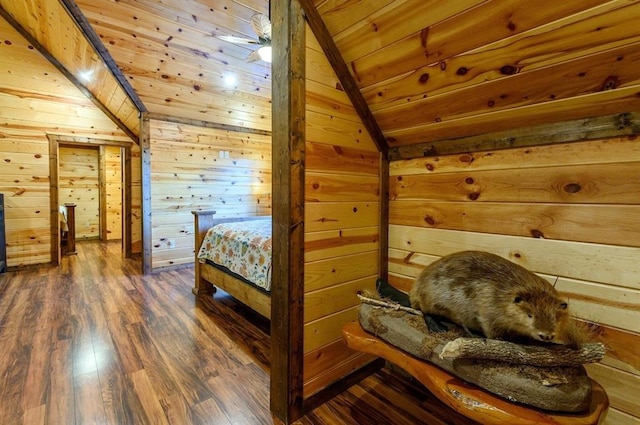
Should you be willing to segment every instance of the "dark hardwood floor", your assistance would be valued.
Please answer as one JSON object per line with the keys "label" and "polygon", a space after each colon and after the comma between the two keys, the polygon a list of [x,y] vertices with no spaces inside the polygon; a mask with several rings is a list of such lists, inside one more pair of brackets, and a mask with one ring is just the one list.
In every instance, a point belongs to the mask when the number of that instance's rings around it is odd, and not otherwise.
{"label": "dark hardwood floor", "polygon": [[[29,268],[0,275],[0,424],[118,424],[204,424],[227,425],[279,424],[269,412],[269,350],[268,321],[222,293],[196,300],[191,291],[194,277],[192,267],[142,276],[138,261],[121,259],[119,243],[79,242],[76,256],[64,257],[60,267]],[[466,419],[446,408],[427,391],[387,370],[383,369],[319,407],[297,422],[302,425],[349,424],[473,424]]]}

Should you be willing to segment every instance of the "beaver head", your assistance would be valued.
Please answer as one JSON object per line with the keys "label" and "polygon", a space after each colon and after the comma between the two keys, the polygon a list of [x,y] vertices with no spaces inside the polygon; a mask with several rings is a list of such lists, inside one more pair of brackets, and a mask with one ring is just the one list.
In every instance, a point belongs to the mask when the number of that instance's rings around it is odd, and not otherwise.
{"label": "beaver head", "polygon": [[512,321],[511,332],[522,335],[537,341],[563,343],[557,339],[561,329],[569,318],[567,302],[563,300],[551,293],[544,291],[542,292],[521,292],[513,296],[511,309],[509,309],[512,314],[508,319]]}

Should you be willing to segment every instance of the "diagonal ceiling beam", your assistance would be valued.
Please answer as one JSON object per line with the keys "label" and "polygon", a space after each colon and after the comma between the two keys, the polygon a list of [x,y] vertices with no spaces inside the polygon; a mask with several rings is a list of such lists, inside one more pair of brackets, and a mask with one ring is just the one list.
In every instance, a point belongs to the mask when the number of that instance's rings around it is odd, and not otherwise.
{"label": "diagonal ceiling beam", "polygon": [[385,160],[388,158],[388,145],[386,139],[376,121],[357,85],[333,39],[316,8],[312,0],[300,0],[301,5],[310,27],[329,61],[341,84],[366,128]]}
{"label": "diagonal ceiling beam", "polygon": [[118,82],[123,90],[135,105],[140,113],[147,112],[147,109],[108,51],[95,31],[77,5],[74,0],[59,0],[83,34],[88,42],[102,59],[105,64]]}

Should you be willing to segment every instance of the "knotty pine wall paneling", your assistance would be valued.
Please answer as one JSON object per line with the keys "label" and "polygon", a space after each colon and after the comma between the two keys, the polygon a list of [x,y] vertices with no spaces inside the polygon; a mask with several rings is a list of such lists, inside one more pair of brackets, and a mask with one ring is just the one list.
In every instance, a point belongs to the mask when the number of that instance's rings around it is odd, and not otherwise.
{"label": "knotty pine wall paneling", "polygon": [[[2,164],[0,168],[0,192],[4,193],[7,254],[7,267],[32,264],[47,263],[51,261],[50,248],[51,239],[50,232],[49,201],[50,203],[48,142],[44,134],[26,130],[1,128],[0,153]],[[0,93],[0,111],[5,105],[11,99]]]}
{"label": "knotty pine wall paneling", "polygon": [[454,2],[411,0],[396,2],[367,0],[356,2],[315,2],[341,54],[392,149],[418,145],[428,150],[431,142],[470,136],[598,116],[632,112],[640,110],[638,53],[640,2],[621,0],[608,1],[592,0],[559,2],[543,0],[534,3],[524,0],[499,1],[461,0]]}
{"label": "knotty pine wall paneling", "polygon": [[76,240],[93,239],[99,239],[100,211],[100,186],[99,177],[100,149],[96,147],[60,146],[58,155],[59,163],[58,177],[59,185],[59,203],[62,205],[66,203],[75,203],[75,230]]}
{"label": "knotty pine wall paneling", "polygon": [[608,347],[608,354],[601,363],[586,366],[588,373],[605,387],[612,404],[604,424],[629,425],[640,422],[640,402],[635,395],[640,393],[640,261],[640,172],[640,143],[636,136],[600,140],[392,161],[390,165],[390,191],[389,268],[391,284],[407,292],[421,268],[449,253],[470,249],[490,251],[509,259],[541,275],[567,297],[576,319],[594,323],[596,332]]}
{"label": "knotty pine wall paneling", "polygon": [[342,341],[340,330],[344,324],[357,319],[358,291],[374,288],[379,272],[378,260],[379,232],[380,154],[346,95],[339,87],[338,80],[317,42],[311,30],[307,28],[306,77],[306,139],[305,208],[304,349],[304,396],[307,397],[371,361],[371,357],[347,350]]}
{"label": "knotty pine wall paneling", "polygon": [[271,214],[271,149],[270,136],[221,130],[152,119],[150,123],[150,139],[151,153],[152,269],[192,263],[194,257],[193,210],[215,210],[218,217],[233,217]]}
{"label": "knotty pine wall paneling", "polygon": [[[130,211],[125,212],[131,217],[124,217],[125,221],[125,227],[130,224],[131,241],[130,246],[131,250],[131,254],[140,255],[142,252],[142,171],[141,150],[139,144],[132,144],[130,148],[130,153],[129,164],[127,164],[127,158],[125,158],[125,181],[129,181]],[[127,172],[130,174],[127,176]]]}
{"label": "knotty pine wall paneling", "polygon": [[101,195],[104,199],[105,218],[105,223],[101,226],[104,232],[100,239],[107,240],[118,240],[122,239],[122,210],[123,206],[122,169],[122,148],[115,146],[104,146],[101,150],[101,166],[104,170],[103,179],[101,182]]}
{"label": "knotty pine wall paneling", "polygon": [[49,162],[49,148],[48,133],[116,140],[128,143],[133,142],[52,65],[4,20],[0,18],[0,76],[0,155],[2,162],[0,169],[0,190],[5,196],[8,266],[13,267],[51,262],[51,238]]}

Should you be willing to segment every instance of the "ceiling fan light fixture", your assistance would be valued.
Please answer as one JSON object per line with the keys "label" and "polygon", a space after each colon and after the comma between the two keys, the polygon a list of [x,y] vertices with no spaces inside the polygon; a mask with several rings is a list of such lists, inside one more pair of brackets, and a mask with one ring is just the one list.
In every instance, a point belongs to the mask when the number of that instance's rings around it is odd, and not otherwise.
{"label": "ceiling fan light fixture", "polygon": [[266,46],[261,46],[258,50],[258,54],[262,60],[266,62],[271,63],[272,59],[272,47],[269,45],[264,45]]}
{"label": "ceiling fan light fixture", "polygon": [[246,59],[246,62],[252,63],[261,60],[270,64],[272,60],[271,35],[271,23],[268,17],[260,12],[251,17],[250,23],[254,31],[258,38],[258,40],[241,37],[231,35],[215,34],[215,37],[224,41],[237,44],[250,45],[257,45],[261,46],[257,50],[253,50]]}

